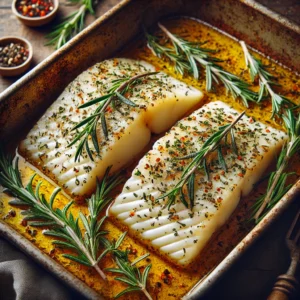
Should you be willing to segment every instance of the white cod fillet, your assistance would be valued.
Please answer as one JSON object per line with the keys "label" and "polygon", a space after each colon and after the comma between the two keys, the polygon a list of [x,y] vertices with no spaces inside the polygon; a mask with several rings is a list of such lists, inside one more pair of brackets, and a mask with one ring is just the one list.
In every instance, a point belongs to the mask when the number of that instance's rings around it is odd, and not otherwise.
{"label": "white cod fillet", "polygon": [[[151,132],[160,133],[165,131],[201,100],[203,96],[201,92],[161,72],[152,76],[143,78],[141,83],[134,86],[127,96],[132,101],[139,106],[134,107],[123,104],[116,110],[109,110],[106,114],[106,119],[109,136],[108,141],[104,137],[99,120],[97,134],[100,150],[100,157],[96,157],[93,163],[85,151],[79,162],[74,161],[76,150],[79,142],[68,149],[68,144],[73,140],[76,132],[71,130],[76,124],[94,113],[96,105],[83,109],[78,109],[78,106],[107,93],[114,80],[133,76],[154,70],[153,66],[143,61],[120,58],[107,60],[96,64],[84,72],[71,82],[59,97],[50,107],[21,143],[19,149],[21,155],[53,180],[69,194],[75,198],[81,199],[89,195],[94,191],[97,177],[101,178],[108,166],[113,166],[112,171],[116,171],[131,161],[149,143]],[[90,149],[95,149],[90,140]]]}
{"label": "white cod fillet", "polygon": [[210,182],[208,182],[203,172],[197,172],[195,186],[195,205],[192,210],[187,208],[177,199],[175,204],[168,210],[165,206],[167,199],[155,200],[174,187],[181,175],[183,168],[191,161],[174,159],[199,151],[205,140],[218,130],[219,126],[230,123],[236,118],[238,112],[222,102],[218,101],[207,104],[179,122],[163,137],[156,142],[151,150],[140,160],[131,177],[126,183],[121,194],[117,197],[107,213],[112,216],[124,225],[128,226],[130,232],[139,239],[175,263],[182,266],[190,264],[200,253],[216,230],[225,223],[235,209],[241,197],[248,194],[259,179],[285,142],[287,137],[285,133],[263,124],[245,116],[238,122],[234,129],[237,148],[239,152],[237,157],[229,148],[223,147],[225,160],[227,168],[227,173],[218,165],[217,156],[209,157],[208,167],[210,171]]}

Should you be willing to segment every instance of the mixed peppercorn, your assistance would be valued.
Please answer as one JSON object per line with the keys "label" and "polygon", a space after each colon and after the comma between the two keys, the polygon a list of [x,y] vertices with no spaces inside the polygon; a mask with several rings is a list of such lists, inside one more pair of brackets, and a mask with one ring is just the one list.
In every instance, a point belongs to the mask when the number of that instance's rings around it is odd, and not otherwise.
{"label": "mixed peppercorn", "polygon": [[28,59],[29,51],[25,47],[18,43],[9,43],[8,45],[0,47],[0,66],[3,67],[14,67],[22,64]]}
{"label": "mixed peppercorn", "polygon": [[16,7],[18,12],[22,15],[28,17],[42,17],[47,15],[52,12],[54,8],[54,4],[53,1],[49,0],[19,0],[21,1],[17,1]]}

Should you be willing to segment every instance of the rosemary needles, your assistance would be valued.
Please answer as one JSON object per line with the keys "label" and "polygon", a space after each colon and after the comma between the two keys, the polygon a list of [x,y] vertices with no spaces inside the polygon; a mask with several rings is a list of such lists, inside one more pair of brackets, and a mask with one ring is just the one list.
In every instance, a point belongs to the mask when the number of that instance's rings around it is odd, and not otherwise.
{"label": "rosemary needles", "polygon": [[266,193],[259,198],[253,207],[253,218],[256,224],[267,214],[291,187],[291,185],[286,185],[287,178],[294,173],[289,172],[289,173],[285,171],[291,159],[296,153],[300,151],[300,113],[294,115],[293,110],[289,109],[282,117],[289,136],[289,140],[282,149],[278,159],[275,171],[271,173],[269,178],[268,185]]}
{"label": "rosemary needles", "polygon": [[50,41],[45,45],[54,45],[57,50],[64,45],[68,41],[82,30],[84,26],[84,21],[85,17],[88,12],[94,14],[93,4],[93,0],[70,0],[68,1],[75,4],[80,3],[82,4],[79,9],[65,18],[62,23],[59,24],[53,28],[53,31],[46,36]]}
{"label": "rosemary needles", "polygon": [[149,256],[149,254],[145,254],[137,259],[131,263],[127,260],[122,258],[115,257],[115,261],[117,265],[117,268],[108,268],[105,270],[120,275],[114,279],[128,285],[128,288],[125,289],[118,294],[113,297],[118,298],[127,293],[135,291],[139,291],[143,293],[147,298],[147,299],[151,300],[152,298],[147,289],[147,281],[150,270],[153,265],[149,264],[145,267],[142,273],[136,265],[141,261]]}
{"label": "rosemary needles", "polygon": [[[94,161],[94,151],[97,155],[101,154],[100,153],[99,143],[97,135],[97,129],[100,120],[103,133],[106,140],[108,139],[109,134],[106,119],[107,108],[111,104],[112,108],[116,108],[117,104],[121,104],[133,107],[138,105],[125,97],[124,94],[133,86],[140,82],[141,78],[156,74],[158,72],[148,72],[131,77],[127,77],[119,79],[114,80],[112,86],[108,92],[109,93],[97,98],[92,100],[80,106],[79,105],[79,109],[85,108],[93,105],[98,104],[98,106],[95,110],[93,114],[89,116],[74,126],[72,130],[77,130],[83,126],[83,130],[77,133],[72,141],[67,147],[70,147],[79,141],[76,152],[75,157],[75,161],[79,160],[82,155],[84,148],[90,159]],[[93,146],[95,151],[91,150],[89,143],[89,139],[91,139]]]}
{"label": "rosemary needles", "polygon": [[199,66],[205,70],[206,76],[206,90],[210,92],[213,88],[213,85],[221,83],[225,86],[226,90],[235,98],[240,97],[244,105],[248,108],[248,101],[255,102],[257,101],[257,94],[250,89],[248,84],[237,76],[223,69],[218,63],[222,61],[210,55],[216,51],[202,47],[203,43],[193,42],[189,42],[167,30],[164,26],[159,23],[158,26],[166,35],[172,43],[173,49],[163,46],[158,43],[156,38],[147,33],[146,35],[148,42],[148,46],[157,57],[165,57],[174,63],[175,70],[182,74],[186,71],[192,74],[195,79],[199,79]]}
{"label": "rosemary needles", "polygon": [[142,274],[136,264],[150,255],[148,254],[142,256],[131,263],[128,258],[128,252],[118,249],[126,236],[126,232],[121,235],[117,241],[110,242],[105,236],[108,232],[102,229],[102,225],[106,218],[105,216],[99,219],[100,214],[111,200],[109,194],[116,186],[120,184],[121,179],[117,176],[108,177],[110,168],[108,168],[102,181],[97,181],[97,191],[87,200],[88,210],[88,217],[80,212],[79,217],[75,217],[71,211],[72,201],[65,205],[62,209],[55,207],[55,199],[61,188],[56,188],[51,195],[48,202],[44,195],[40,191],[43,182],[39,181],[34,189],[33,183],[35,176],[34,174],[25,188],[23,185],[18,167],[18,158],[14,160],[0,151],[0,184],[6,189],[3,191],[17,197],[9,203],[21,207],[24,218],[30,226],[48,228],[43,230],[43,234],[56,238],[51,242],[62,248],[66,248],[72,251],[72,254],[66,253],[62,255],[71,260],[86,266],[93,267],[102,278],[106,281],[106,276],[98,265],[102,258],[111,252],[118,268],[112,268],[105,270],[114,273],[120,274],[123,276],[114,278],[130,286],[116,296],[117,297],[132,291],[140,291],[144,293],[148,299],[152,299],[146,288],[147,280],[151,265],[146,266]]}
{"label": "rosemary needles", "polygon": [[[70,210],[73,202],[71,201],[61,209],[54,207],[55,199],[61,188],[56,188],[51,195],[48,202],[45,197],[40,191],[42,181],[38,182],[35,189],[33,186],[34,174],[25,188],[23,185],[18,167],[18,159],[13,161],[11,157],[7,157],[0,151],[0,184],[11,194],[18,198],[11,201],[10,204],[20,206],[25,208],[22,213],[31,226],[40,227],[45,227],[50,228],[42,232],[45,234],[59,239],[53,241],[53,243],[61,247],[70,249],[75,254],[63,254],[64,257],[95,269],[103,279],[107,279],[105,275],[98,265],[100,258],[99,253],[101,236],[108,233],[100,229],[106,217],[98,220],[99,214],[111,199],[108,194],[113,189],[120,183],[120,178],[116,177],[108,178],[109,168],[102,181],[97,183],[97,191],[88,201],[89,217],[85,217],[81,212],[79,217],[75,217]],[[80,219],[84,228],[83,233],[79,225]]]}
{"label": "rosemary needles", "polygon": [[[237,147],[235,141],[234,135],[233,128],[237,122],[241,119],[245,112],[243,112],[230,124],[224,125],[207,139],[198,152],[192,153],[183,157],[175,158],[179,160],[189,159],[193,158],[192,160],[183,171],[180,179],[173,189],[159,197],[157,200],[162,199],[168,197],[168,201],[166,205],[169,209],[174,203],[178,194],[180,194],[180,201],[188,208],[190,203],[191,210],[194,205],[194,194],[196,171],[202,168],[206,174],[208,181],[209,179],[209,172],[206,163],[206,159],[208,155],[217,150],[218,154],[218,159],[219,163],[226,172],[226,164],[222,152],[221,143],[224,138],[229,134],[231,135],[231,147],[234,153],[237,155]],[[187,202],[185,193],[184,192],[184,186],[187,185],[189,204]]]}
{"label": "rosemary needles", "polygon": [[267,71],[268,66],[264,65],[260,60],[252,56],[248,50],[244,41],[240,41],[240,43],[244,52],[246,64],[250,72],[250,76],[253,82],[258,76],[259,80],[259,89],[257,102],[259,103],[268,96],[270,96],[272,104],[272,113],[271,118],[274,118],[275,115],[281,115],[283,107],[289,107],[294,105],[289,99],[277,93],[273,90],[273,86],[279,85],[273,81],[276,78]]}

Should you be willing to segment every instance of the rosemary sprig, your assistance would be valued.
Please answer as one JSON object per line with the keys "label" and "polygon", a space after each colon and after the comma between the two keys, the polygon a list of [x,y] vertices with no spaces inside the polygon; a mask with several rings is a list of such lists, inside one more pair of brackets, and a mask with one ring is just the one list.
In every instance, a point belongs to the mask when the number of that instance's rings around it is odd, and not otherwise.
{"label": "rosemary sprig", "polygon": [[[150,47],[153,53],[159,57],[164,56],[175,63],[175,69],[181,73],[185,70],[193,74],[195,79],[199,79],[199,70],[198,65],[205,69],[206,75],[206,90],[211,92],[214,84],[218,84],[221,82],[234,98],[240,97],[247,108],[249,101],[256,102],[258,94],[249,89],[249,84],[244,81],[237,76],[223,69],[224,68],[217,63],[222,61],[210,55],[216,51],[201,47],[203,44],[195,42],[189,42],[167,30],[164,26],[159,23],[158,26],[168,37],[172,43],[174,48],[173,52],[170,48],[164,47],[157,43],[155,37],[148,34],[146,36],[148,40],[148,47]],[[180,68],[181,64],[184,66]],[[185,67],[187,63],[188,67]]]}
{"label": "rosemary sprig", "polygon": [[129,286],[114,297],[114,298],[118,298],[127,293],[135,291],[139,291],[143,293],[148,298],[146,299],[152,300],[151,296],[147,290],[147,281],[148,277],[152,264],[146,266],[142,273],[136,265],[137,263],[149,256],[149,254],[145,254],[134,261],[134,262],[130,263],[128,259],[119,258],[118,256],[115,256],[115,261],[118,268],[108,268],[104,270],[121,275],[121,277],[115,277],[115,280],[119,281],[128,285]]}
{"label": "rosemary sprig", "polygon": [[109,240],[102,236],[101,239],[101,243],[104,245],[105,249],[101,254],[99,257],[99,261],[103,258],[109,253],[110,253],[115,257],[117,257],[121,259],[128,260],[128,255],[127,251],[125,251],[119,250],[119,248],[122,243],[124,239],[127,234],[127,232],[123,232],[118,239],[111,242]]}
{"label": "rosemary sprig", "polygon": [[269,178],[268,185],[266,193],[259,198],[253,207],[253,214],[252,216],[255,222],[255,223],[259,223],[262,218],[271,210],[282,197],[290,188],[292,185],[286,185],[287,177],[295,173],[287,172],[286,173],[286,169],[291,159],[296,153],[300,151],[300,113],[295,116],[292,109],[288,109],[282,117],[289,136],[289,139],[282,149],[277,162],[275,171],[271,173]]}
{"label": "rosemary sprig", "polygon": [[57,25],[53,29],[53,31],[46,36],[50,41],[45,45],[55,45],[55,48],[58,49],[63,46],[66,42],[72,38],[82,30],[84,26],[84,21],[85,17],[88,12],[94,14],[93,4],[93,0],[69,0],[69,2],[78,4],[80,1],[82,5],[81,5],[79,9],[65,18],[63,22]]}
{"label": "rosemary sprig", "polygon": [[[136,264],[143,259],[149,256],[149,253],[143,256],[130,263],[128,257],[128,251],[122,251],[119,248],[125,237],[127,232],[121,234],[117,241],[111,242],[103,236],[108,233],[101,229],[105,216],[99,220],[99,215],[101,212],[111,200],[109,194],[120,182],[121,178],[116,176],[108,178],[110,168],[108,168],[102,181],[97,181],[97,191],[87,201],[89,214],[87,218],[82,212],[77,219],[69,210],[73,203],[71,200],[63,209],[54,208],[55,199],[61,188],[56,188],[51,195],[48,202],[45,197],[40,191],[42,181],[38,182],[34,191],[33,182],[36,175],[34,174],[30,179],[26,187],[23,186],[18,166],[18,158],[14,159],[10,156],[5,156],[2,150],[0,152],[0,184],[6,189],[3,191],[18,198],[10,201],[10,204],[20,206],[23,210],[24,220],[28,221],[29,225],[37,227],[48,227],[49,229],[43,230],[43,234],[56,238],[52,243],[63,248],[67,248],[73,251],[73,254],[63,254],[64,257],[86,266],[93,267],[105,281],[107,277],[98,265],[102,258],[109,253],[112,254],[118,268],[107,269],[107,271],[124,275],[115,279],[129,285],[129,288],[116,295],[116,299],[126,293],[133,291],[140,291],[144,293],[148,299],[152,299],[146,288],[148,275],[151,268],[151,263],[146,268],[142,274]],[[100,254],[100,246],[104,246],[104,251]],[[80,220],[84,226],[82,230],[79,225]]]}
{"label": "rosemary sprig", "polygon": [[194,198],[195,176],[196,171],[203,168],[207,178],[209,181],[209,174],[208,169],[206,163],[206,159],[209,154],[217,150],[219,163],[222,167],[222,168],[226,170],[226,164],[222,153],[221,144],[222,140],[226,138],[229,133],[231,136],[231,146],[234,153],[237,154],[237,148],[234,137],[233,128],[237,122],[241,119],[245,112],[242,112],[232,123],[220,127],[218,131],[213,134],[208,138],[199,151],[176,159],[180,160],[194,158],[183,171],[180,179],[173,189],[158,198],[157,201],[164,198],[168,197],[168,202],[166,203],[166,207],[170,208],[174,203],[178,194],[180,194],[180,199],[183,204],[187,207],[189,206],[184,192],[184,186],[187,185],[188,194],[188,198],[192,209],[194,205]]}
{"label": "rosemary sprig", "polygon": [[191,69],[190,66],[184,57],[179,53],[175,53],[173,50],[158,43],[158,38],[154,36],[151,35],[145,31],[145,35],[147,39],[147,43],[148,47],[153,53],[156,56],[160,58],[164,58],[164,57],[171,61],[173,64],[174,62],[174,70],[183,76],[185,72],[186,72],[190,73]]}
{"label": "rosemary sprig", "polygon": [[90,149],[89,142],[89,137],[93,144],[95,151],[99,156],[100,152],[99,144],[97,134],[97,127],[100,119],[103,133],[106,139],[108,139],[108,132],[106,120],[105,116],[107,107],[111,104],[114,109],[116,106],[116,101],[129,106],[136,107],[137,105],[133,102],[125,97],[124,95],[128,90],[131,87],[139,82],[141,78],[156,74],[158,72],[148,72],[131,77],[127,77],[119,79],[114,80],[112,86],[108,92],[109,93],[97,98],[92,100],[80,106],[79,105],[79,109],[88,107],[97,104],[99,104],[94,113],[90,116],[86,118],[74,126],[72,130],[77,130],[84,126],[83,130],[77,133],[75,137],[72,141],[67,147],[70,147],[79,141],[81,142],[78,144],[75,156],[75,161],[79,160],[82,155],[84,148],[92,162],[94,159],[93,154],[95,152]]}
{"label": "rosemary sprig", "polygon": [[257,102],[260,102],[268,96],[272,97],[271,98],[272,106],[272,113],[271,118],[274,118],[275,114],[280,116],[283,106],[290,107],[294,105],[289,99],[277,93],[273,90],[273,86],[278,86],[278,84],[272,80],[276,78],[267,71],[268,66],[264,65],[260,60],[252,56],[248,50],[244,41],[240,41],[240,43],[244,52],[246,65],[249,69],[251,79],[254,81],[258,76],[259,80],[259,85],[260,89],[259,89]]}
{"label": "rosemary sprig", "polygon": [[[24,208],[22,213],[31,226],[40,227],[48,227],[49,229],[43,231],[44,234],[57,238],[53,243],[61,247],[71,249],[75,254],[63,254],[64,257],[95,269],[103,279],[107,279],[105,275],[98,265],[101,258],[99,255],[100,242],[102,235],[106,234],[106,231],[100,230],[105,218],[98,219],[99,214],[111,199],[108,194],[120,183],[120,179],[117,177],[108,178],[110,168],[107,170],[102,181],[97,183],[97,191],[88,201],[89,217],[85,217],[81,212],[79,217],[75,217],[70,210],[73,202],[71,201],[61,209],[54,207],[55,199],[61,188],[56,188],[51,195],[48,202],[44,195],[39,191],[43,181],[38,182],[35,189],[33,187],[34,174],[25,188],[23,185],[18,167],[18,158],[13,161],[12,157],[6,157],[0,150],[0,184],[11,194],[17,198],[11,201],[10,204],[20,206]],[[84,227],[83,233],[79,225],[80,219]]]}

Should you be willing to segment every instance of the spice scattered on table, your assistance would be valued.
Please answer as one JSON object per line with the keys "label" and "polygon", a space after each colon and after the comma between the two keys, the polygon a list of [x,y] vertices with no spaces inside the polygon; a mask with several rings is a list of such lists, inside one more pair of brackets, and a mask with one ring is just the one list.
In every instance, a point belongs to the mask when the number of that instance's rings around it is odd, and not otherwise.
{"label": "spice scattered on table", "polygon": [[0,66],[3,67],[14,67],[23,64],[28,58],[29,52],[25,47],[18,43],[9,43],[8,45],[4,46],[0,46]]}
{"label": "spice scattered on table", "polygon": [[54,6],[53,1],[49,0],[20,0],[22,1],[17,1],[16,6],[17,10],[21,15],[29,17],[42,17],[48,15],[52,10],[53,12]]}

